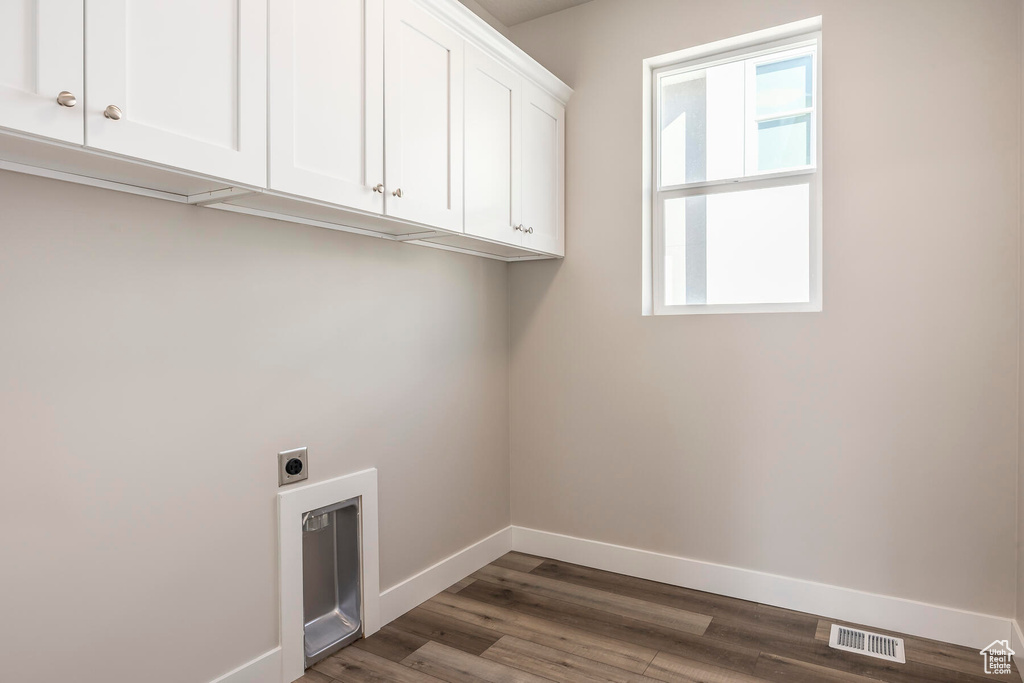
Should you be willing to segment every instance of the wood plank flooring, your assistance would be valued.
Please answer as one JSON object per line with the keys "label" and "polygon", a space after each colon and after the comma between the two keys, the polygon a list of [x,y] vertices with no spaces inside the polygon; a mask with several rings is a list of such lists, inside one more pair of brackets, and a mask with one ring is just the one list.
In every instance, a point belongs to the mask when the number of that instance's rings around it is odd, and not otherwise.
{"label": "wood plank flooring", "polygon": [[907,663],[902,665],[828,648],[830,619],[511,552],[366,638],[311,668],[299,683],[759,683],[784,681],[790,683],[977,683],[1020,678],[984,676],[981,656],[972,649],[896,634],[905,639]]}

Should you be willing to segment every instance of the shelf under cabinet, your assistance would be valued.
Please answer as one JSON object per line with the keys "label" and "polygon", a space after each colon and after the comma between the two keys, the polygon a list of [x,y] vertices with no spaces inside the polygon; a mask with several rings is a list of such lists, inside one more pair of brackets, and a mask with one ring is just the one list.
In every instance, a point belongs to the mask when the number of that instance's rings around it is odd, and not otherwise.
{"label": "shelf under cabinet", "polygon": [[374,214],[369,214],[350,209],[268,191],[248,194],[243,193],[227,198],[224,202],[208,203],[209,208],[218,209],[389,239],[416,245],[438,248],[507,261],[551,259],[561,257],[517,246]]}
{"label": "shelf under cabinet", "polygon": [[200,206],[374,237],[505,261],[549,259],[559,257],[515,246],[413,223],[250,187],[242,187],[223,179],[210,178],[68,144],[0,129],[0,170],[23,173],[185,204]]}

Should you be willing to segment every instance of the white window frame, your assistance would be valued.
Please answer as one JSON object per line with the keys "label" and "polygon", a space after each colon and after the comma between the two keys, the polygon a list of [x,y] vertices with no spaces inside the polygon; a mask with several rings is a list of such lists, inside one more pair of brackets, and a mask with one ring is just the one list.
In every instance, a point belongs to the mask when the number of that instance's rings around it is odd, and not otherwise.
{"label": "white window frame", "polygon": [[[648,315],[691,315],[696,314],[818,312],[822,311],[822,192],[821,19],[818,17],[650,59],[644,61],[644,167],[643,314]],[[813,60],[812,98],[815,117],[811,142],[812,165],[773,172],[661,187],[659,79],[662,75],[702,69],[742,59],[757,59],[746,68],[755,69],[758,62],[776,61],[789,55],[805,54],[812,48]],[[810,184],[809,228],[809,301],[796,303],[734,304],[686,304],[666,305],[665,300],[665,253],[663,211],[665,201],[676,198],[796,185]],[[745,129],[748,142],[756,139],[757,120],[753,95],[756,82],[749,72],[746,79]],[[744,169],[756,168],[756,145],[747,145],[744,156]],[[773,119],[808,113],[808,108],[764,118]]]}

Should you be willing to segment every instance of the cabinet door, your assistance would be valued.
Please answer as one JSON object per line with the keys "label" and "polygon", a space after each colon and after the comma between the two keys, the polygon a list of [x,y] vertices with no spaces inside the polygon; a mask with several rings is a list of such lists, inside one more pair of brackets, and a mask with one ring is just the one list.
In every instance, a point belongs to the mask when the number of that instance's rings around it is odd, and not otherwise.
{"label": "cabinet door", "polygon": [[[83,144],[84,58],[83,47],[84,31],[84,0],[1,0],[0,5],[0,126],[18,131],[79,144]],[[64,90],[72,96],[61,98],[65,105],[58,104],[58,97]]]}
{"label": "cabinet door", "polygon": [[463,161],[463,39],[419,6],[408,0],[386,0],[385,67],[386,212],[389,216],[461,232],[463,223],[462,181]]}
{"label": "cabinet door", "polygon": [[521,245],[523,234],[519,229],[521,209],[521,78],[472,46],[467,46],[465,58],[465,171],[464,196],[466,233],[511,244]]}
{"label": "cabinet door", "polygon": [[270,0],[269,78],[270,106],[270,155],[269,188],[376,213],[383,213],[384,151],[383,134],[384,0]]}
{"label": "cabinet door", "polygon": [[526,247],[561,256],[564,252],[564,107],[557,101],[530,83],[524,83],[522,129],[522,167],[523,223],[527,230],[523,243]]}
{"label": "cabinet door", "polygon": [[266,0],[89,0],[86,9],[86,73],[87,77],[86,144],[91,147],[177,168],[257,186],[266,186]]}

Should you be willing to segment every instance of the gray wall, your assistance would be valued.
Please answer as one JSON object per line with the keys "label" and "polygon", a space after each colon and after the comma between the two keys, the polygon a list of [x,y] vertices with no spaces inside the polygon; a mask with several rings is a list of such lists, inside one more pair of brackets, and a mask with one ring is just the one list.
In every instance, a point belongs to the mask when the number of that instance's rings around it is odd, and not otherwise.
{"label": "gray wall", "polygon": [[5,487],[0,500],[0,679],[28,682],[145,680],[154,683],[206,682],[274,647],[278,641],[276,505],[276,452],[309,445],[312,482],[374,466],[379,469],[382,589],[509,524],[507,267],[504,263],[0,172],[0,434]]}
{"label": "gray wall", "polygon": [[[512,520],[518,525],[1002,616],[1014,614],[1017,438],[1019,109],[1018,4],[1017,0],[636,0],[598,0],[510,29],[513,40],[576,89],[567,112],[567,254],[565,260],[512,266]],[[641,59],[820,14],[824,24],[824,312],[815,314],[641,317]]]}

